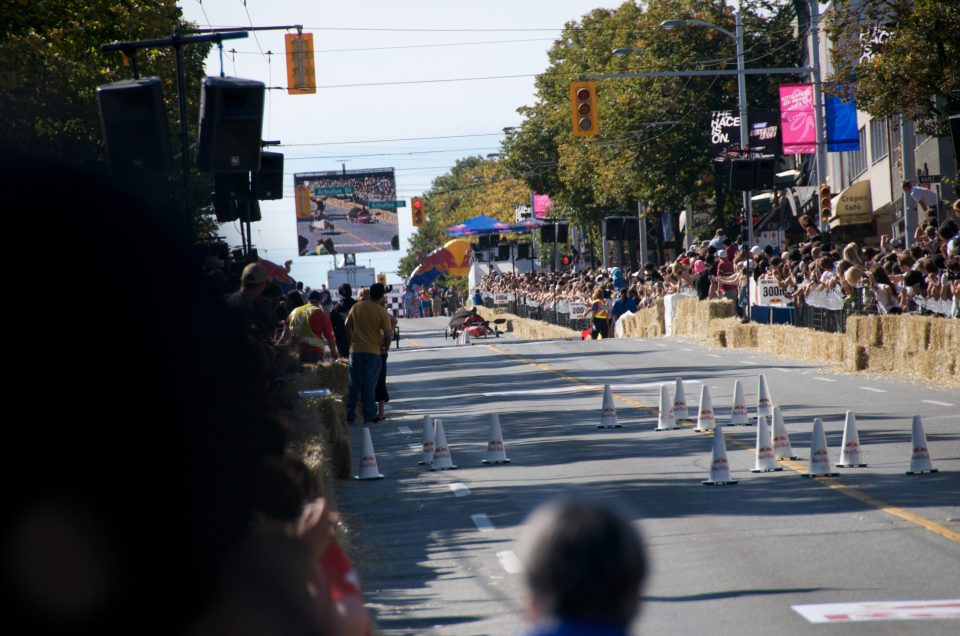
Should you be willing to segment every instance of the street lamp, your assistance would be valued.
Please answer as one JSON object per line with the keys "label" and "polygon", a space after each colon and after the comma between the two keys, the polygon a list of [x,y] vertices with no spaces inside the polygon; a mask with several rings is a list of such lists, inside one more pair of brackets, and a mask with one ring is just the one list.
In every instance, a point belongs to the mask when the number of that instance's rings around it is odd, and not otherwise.
{"label": "street lamp", "polygon": [[[749,141],[746,86],[745,77],[744,46],[742,12],[738,5],[738,10],[734,12],[735,22],[735,33],[709,22],[695,19],[688,19],[666,20],[660,23],[660,27],[668,31],[680,26],[699,26],[713,29],[734,40],[736,44],[738,93],[740,128],[740,150],[743,154],[748,147]],[[748,228],[747,242],[751,247],[754,243],[754,230],[749,190],[742,193],[743,206]]]}

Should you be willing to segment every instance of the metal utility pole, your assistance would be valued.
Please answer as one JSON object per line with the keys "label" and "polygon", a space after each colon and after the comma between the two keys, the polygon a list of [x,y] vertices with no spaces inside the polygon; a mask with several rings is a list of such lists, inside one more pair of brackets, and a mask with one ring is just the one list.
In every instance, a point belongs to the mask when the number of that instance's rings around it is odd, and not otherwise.
{"label": "metal utility pole", "polygon": [[[738,2],[738,9],[735,14],[737,59],[738,99],[740,126],[740,147],[741,155],[745,157],[749,150],[749,135],[745,69],[743,28],[742,15],[742,8]],[[751,247],[754,243],[754,229],[751,205],[751,190],[742,192],[742,202],[747,224],[747,245]]]}
{"label": "metal utility pole", "polygon": [[[814,105],[816,136],[816,152],[815,157],[818,183],[827,183],[827,152],[823,114],[820,56],[819,45],[819,8],[817,0],[809,0],[810,13],[812,78],[814,97]],[[824,220],[821,214],[820,221],[820,232],[829,232],[829,222]],[[837,184],[835,190],[839,191],[839,184]]]}
{"label": "metal utility pole", "polygon": [[647,240],[646,221],[646,216],[645,207],[643,202],[638,202],[638,214],[639,220],[638,224],[639,230],[639,247],[640,269],[642,269],[647,262],[648,256]]}
{"label": "metal utility pole", "polygon": [[[915,172],[914,138],[913,123],[901,114],[899,122],[900,132],[902,181],[913,181]],[[917,221],[912,200],[908,192],[902,192],[902,202],[904,237],[904,247],[911,247],[913,243],[917,225]]]}

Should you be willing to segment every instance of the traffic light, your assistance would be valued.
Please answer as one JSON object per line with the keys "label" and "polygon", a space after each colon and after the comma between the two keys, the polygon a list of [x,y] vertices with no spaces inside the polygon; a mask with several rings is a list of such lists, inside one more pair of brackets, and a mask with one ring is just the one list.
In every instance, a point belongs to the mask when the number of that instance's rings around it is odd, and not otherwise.
{"label": "traffic light", "polygon": [[425,224],[425,216],[423,199],[419,197],[415,197],[411,199],[412,225],[419,228]]}
{"label": "traffic light", "polygon": [[831,204],[832,194],[829,184],[821,183],[819,187],[819,207],[821,216],[823,220],[829,220],[833,213]]}
{"label": "traffic light", "polygon": [[285,53],[287,64],[287,72],[288,94],[316,94],[316,78],[314,60],[313,33],[285,34]]}
{"label": "traffic light", "polygon": [[599,134],[597,99],[595,82],[590,81],[572,82],[570,89],[570,94],[572,113],[573,136],[595,136]]}

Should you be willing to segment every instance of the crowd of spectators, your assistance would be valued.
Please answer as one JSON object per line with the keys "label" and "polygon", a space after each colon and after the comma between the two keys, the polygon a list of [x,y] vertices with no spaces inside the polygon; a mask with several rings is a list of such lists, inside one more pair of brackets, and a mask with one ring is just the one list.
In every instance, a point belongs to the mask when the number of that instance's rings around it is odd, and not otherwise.
{"label": "crowd of spectators", "polygon": [[953,305],[947,314],[957,318],[957,301],[960,297],[960,237],[957,223],[950,219],[939,222],[931,210],[918,227],[911,247],[904,247],[902,241],[881,237],[877,248],[852,242],[837,244],[829,234],[822,234],[815,219],[805,216],[799,219],[804,239],[776,246],[747,246],[740,238],[728,239],[720,228],[711,240],[705,240],[660,267],[649,262],[639,271],[622,274],[618,268],[575,271],[487,274],[477,286],[484,295],[510,294],[515,301],[552,309],[563,305],[591,305],[598,290],[613,302],[613,320],[624,313],[651,306],[668,294],[684,293],[704,299],[727,298],[736,301],[739,316],[747,318],[749,280],[773,280],[795,306],[803,306],[815,291],[839,294],[845,308],[864,313],[927,313],[929,300],[940,301],[940,307]]}

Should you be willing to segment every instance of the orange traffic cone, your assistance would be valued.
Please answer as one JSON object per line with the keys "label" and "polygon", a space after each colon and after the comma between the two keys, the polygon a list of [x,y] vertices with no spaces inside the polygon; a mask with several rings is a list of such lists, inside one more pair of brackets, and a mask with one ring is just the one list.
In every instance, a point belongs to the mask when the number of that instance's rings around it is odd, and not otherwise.
{"label": "orange traffic cone", "polygon": [[688,409],[686,404],[682,380],[678,377],[675,382],[675,387],[673,407],[674,417],[676,421],[689,419]]}
{"label": "orange traffic cone", "polygon": [[906,474],[910,475],[928,473],[937,473],[938,469],[933,468],[928,450],[926,439],[920,416],[914,416],[912,424],[912,455],[910,469]]}
{"label": "orange traffic cone", "polygon": [[737,484],[737,480],[731,480],[729,470],[722,426],[716,426],[713,431],[713,443],[710,479],[700,482],[705,485],[715,485],[720,486]]}
{"label": "orange traffic cone", "polygon": [[674,414],[672,404],[669,400],[667,394],[667,385],[661,383],[660,388],[660,394],[658,416],[658,422],[655,431],[660,431],[671,430],[679,428],[676,424],[674,418]]}
{"label": "orange traffic cone", "polygon": [[804,477],[830,477],[837,476],[838,473],[830,472],[830,467],[831,463],[822,421],[819,417],[814,419],[814,423],[809,464],[809,472],[801,475]]}
{"label": "orange traffic cone", "polygon": [[840,459],[836,467],[867,467],[867,464],[862,462],[861,450],[856,423],[855,415],[853,411],[847,411],[845,421]]}
{"label": "orange traffic cone", "polygon": [[616,410],[612,396],[610,384],[605,384],[602,404],[601,423],[596,427],[599,429],[607,429],[620,428],[621,425],[618,423]]}
{"label": "orange traffic cone", "polygon": [[714,429],[716,424],[708,385],[704,384],[701,389],[701,393],[699,411],[695,432],[704,432]]}
{"label": "orange traffic cone", "polygon": [[452,457],[448,445],[442,422],[442,420],[438,419],[434,421],[436,425],[435,436],[435,446],[433,460],[430,471],[455,469],[458,467],[452,463]]}
{"label": "orange traffic cone", "polygon": [[430,464],[433,462],[435,443],[435,425],[434,421],[429,415],[425,415],[423,419],[423,425],[424,431],[422,449],[422,458],[418,465]]}
{"label": "orange traffic cone", "polygon": [[379,473],[370,430],[368,427],[363,427],[363,438],[362,451],[359,466],[359,474],[354,476],[356,480],[384,479],[384,475]]}
{"label": "orange traffic cone", "polygon": [[781,471],[783,468],[777,465],[769,428],[765,421],[767,418],[763,416],[757,416],[756,452],[755,467],[751,472],[766,472]]}
{"label": "orange traffic cone", "polygon": [[736,379],[734,387],[734,395],[731,414],[730,424],[734,426],[745,425],[749,425],[748,413],[742,387],[740,381]]}
{"label": "orange traffic cone", "polygon": [[490,415],[490,423],[488,439],[488,445],[486,453],[486,458],[482,460],[482,463],[487,464],[493,463],[497,464],[502,463],[510,463],[510,460],[506,458],[504,444],[498,414],[494,413]]}
{"label": "orange traffic cone", "polygon": [[765,375],[759,374],[758,401],[757,416],[771,417],[773,415],[772,408],[773,407],[767,386]]}
{"label": "orange traffic cone", "polygon": [[796,460],[801,458],[794,454],[786,427],[781,412],[780,407],[776,406],[773,409],[773,442],[775,457],[778,459],[785,459]]}

